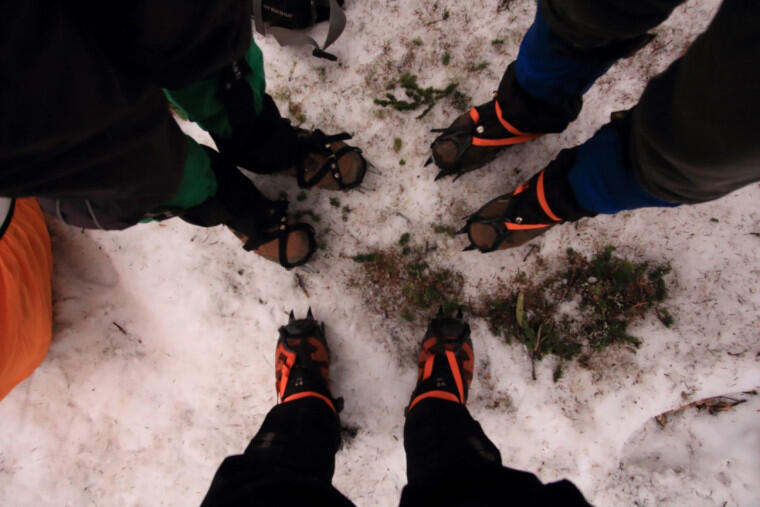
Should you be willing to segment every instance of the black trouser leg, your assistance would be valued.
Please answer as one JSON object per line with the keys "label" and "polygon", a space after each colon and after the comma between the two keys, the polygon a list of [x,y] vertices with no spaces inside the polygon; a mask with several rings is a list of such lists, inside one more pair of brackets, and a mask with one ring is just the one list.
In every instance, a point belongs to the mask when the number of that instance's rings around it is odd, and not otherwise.
{"label": "black trouser leg", "polygon": [[304,398],[299,400],[278,405],[270,411],[258,432],[242,455],[227,457],[217,472],[202,505],[249,505],[252,498],[263,505],[353,505],[331,486],[335,463],[335,455],[340,443],[340,428],[338,417],[322,400],[315,398]]}
{"label": "black trouser leg", "polygon": [[407,475],[410,484],[427,482],[447,475],[488,468],[501,467],[501,456],[498,450],[486,436],[477,422],[470,415],[467,409],[462,405],[449,401],[433,399],[422,401],[409,412],[404,429],[404,443],[407,459]]}
{"label": "black trouser leg", "polygon": [[245,455],[262,462],[266,462],[267,466],[314,477],[329,484],[334,473],[335,458],[340,442],[340,427],[338,418],[325,402],[316,398],[305,398],[278,405],[270,411],[260,429],[245,451]]}
{"label": "black trouser leg", "polygon": [[588,506],[582,495],[572,483],[565,481],[543,485],[533,474],[508,468],[502,466],[499,452],[464,406],[450,401],[427,398],[414,407],[408,414],[404,432],[407,466],[408,484],[402,493],[401,506],[419,507],[430,506],[464,505],[495,506],[511,505],[556,506]]}
{"label": "black trouser leg", "polygon": [[682,4],[686,0],[654,0],[643,2],[632,2],[628,0],[539,0],[541,10],[551,32],[577,48],[599,48],[616,42],[634,39],[663,22],[678,5]]}
{"label": "black trouser leg", "polygon": [[651,80],[630,117],[630,130],[625,134],[632,168],[641,185],[651,194],[665,201],[691,203],[712,200],[760,179],[760,143],[756,140],[760,129],[760,97],[758,93],[760,42],[757,31],[760,18],[760,2],[737,0],[725,0],[709,27],[690,47],[686,53],[663,73]]}

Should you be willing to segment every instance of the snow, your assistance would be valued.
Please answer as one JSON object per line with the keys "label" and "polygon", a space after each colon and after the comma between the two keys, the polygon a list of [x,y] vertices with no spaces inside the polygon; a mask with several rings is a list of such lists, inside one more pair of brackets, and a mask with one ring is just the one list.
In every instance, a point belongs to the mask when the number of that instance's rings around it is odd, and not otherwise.
{"label": "snow", "polygon": [[[271,197],[287,190],[295,209],[313,209],[322,219],[316,226],[322,248],[313,263],[319,273],[289,272],[242,250],[237,239],[223,228],[200,229],[177,220],[136,226],[123,232],[80,231],[51,221],[55,260],[55,337],[45,363],[0,404],[0,505],[183,505],[199,503],[223,457],[243,450],[274,401],[273,344],[290,308],[303,315],[309,306],[326,325],[333,358],[333,392],[347,400],[341,420],[359,432],[338,454],[334,484],[360,506],[394,506],[406,479],[402,441],[403,411],[416,377],[413,352],[424,330],[364,309],[361,288],[347,288],[347,280],[361,268],[348,257],[395,244],[402,233],[410,231],[413,244],[437,243],[430,262],[464,272],[467,294],[476,295],[508,281],[520,271],[535,275],[538,254],[552,264],[569,246],[585,254],[609,243],[629,257],[673,262],[670,307],[676,326],[666,330],[653,315],[630,330],[644,342],[637,353],[612,349],[596,360],[601,368],[566,367],[561,381],[552,383],[553,359],[536,364],[537,381],[531,380],[529,357],[523,347],[490,335],[483,321],[471,321],[477,361],[469,408],[502,453],[505,465],[534,472],[545,482],[568,477],[597,505],[756,505],[760,504],[760,429],[757,398],[717,416],[687,411],[661,430],[652,418],[689,401],[759,388],[760,244],[760,185],[752,185],[715,202],[669,210],[651,209],[594,218],[552,229],[536,243],[541,251],[525,259],[526,248],[485,255],[461,252],[463,240],[432,233],[432,224],[460,225],[466,215],[543,167],[560,149],[582,142],[605,122],[610,112],[634,105],[648,78],[664,69],[708,23],[719,1],[688,2],[657,30],[656,43],[615,66],[587,95],[583,114],[561,135],[548,136],[511,150],[488,167],[457,180],[433,181],[435,169],[422,167],[429,153],[430,128],[447,126],[459,112],[442,103],[421,121],[413,113],[383,112],[372,101],[383,94],[386,82],[407,70],[419,75],[420,84],[442,86],[455,79],[476,104],[488,100],[533,16],[534,3],[516,0],[498,14],[495,0],[452,1],[390,0],[349,2],[347,31],[334,47],[339,64],[309,58],[307,49],[280,49],[272,39],[256,36],[265,53],[269,90],[302,104],[308,122],[326,131],[347,130],[383,175],[367,175],[365,193],[310,191],[305,202],[296,202],[296,182],[286,177],[255,177],[261,189]],[[346,222],[328,200],[331,196],[353,209]],[[394,137],[404,140],[400,154],[392,151]],[[467,70],[483,60],[490,63],[483,71]],[[450,66],[440,64],[444,52],[451,53]],[[315,38],[322,41],[326,27],[320,26]],[[209,137],[186,125],[203,142]],[[295,279],[300,275],[308,296]]]}

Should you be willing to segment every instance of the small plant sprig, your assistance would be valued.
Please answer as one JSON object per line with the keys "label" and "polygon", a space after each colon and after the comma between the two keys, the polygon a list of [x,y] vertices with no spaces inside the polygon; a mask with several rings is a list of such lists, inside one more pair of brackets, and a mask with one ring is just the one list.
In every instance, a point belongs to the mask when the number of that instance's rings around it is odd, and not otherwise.
{"label": "small plant sprig", "polygon": [[418,83],[418,77],[409,73],[405,73],[400,76],[399,80],[389,83],[388,90],[394,90],[397,85],[401,87],[409,100],[403,100],[398,98],[391,92],[386,93],[385,98],[378,98],[374,99],[375,104],[385,107],[390,107],[398,111],[409,111],[416,110],[425,105],[425,108],[416,119],[420,119],[427,115],[441,99],[450,98],[454,107],[463,111],[469,103],[469,98],[458,90],[458,84],[452,83],[442,89],[431,87],[422,88]]}

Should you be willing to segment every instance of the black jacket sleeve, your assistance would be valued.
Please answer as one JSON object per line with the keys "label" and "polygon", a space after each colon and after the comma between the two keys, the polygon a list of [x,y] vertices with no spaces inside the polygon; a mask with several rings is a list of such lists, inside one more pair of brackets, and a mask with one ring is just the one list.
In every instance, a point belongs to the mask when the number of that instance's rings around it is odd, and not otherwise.
{"label": "black jacket sleeve", "polygon": [[242,58],[251,43],[251,0],[137,0],[119,3],[117,8],[110,2],[79,0],[73,3],[78,22],[99,42],[103,50],[116,65],[127,68],[163,88],[178,88],[212,75],[235,60]]}
{"label": "black jacket sleeve", "polygon": [[212,74],[242,55],[252,41],[248,0],[194,0],[111,2],[76,0],[8,0],[0,3],[0,119],[0,196],[43,198],[69,222],[88,227],[124,228],[141,219],[147,211],[171,199],[179,186],[187,153],[187,142],[170,115],[161,87],[179,87]]}

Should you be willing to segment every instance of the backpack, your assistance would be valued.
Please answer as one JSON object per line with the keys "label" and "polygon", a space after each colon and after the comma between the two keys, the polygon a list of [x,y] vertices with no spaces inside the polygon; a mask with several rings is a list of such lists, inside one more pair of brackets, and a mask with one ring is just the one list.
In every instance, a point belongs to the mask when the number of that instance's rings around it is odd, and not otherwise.
{"label": "backpack", "polygon": [[[252,15],[256,31],[264,35],[271,33],[281,46],[302,45],[314,45],[313,56],[333,61],[338,60],[336,56],[325,51],[328,47],[338,39],[344,30],[346,22],[346,18],[342,8],[345,0],[252,0],[253,11]],[[314,39],[301,31],[325,20],[329,22],[328,33],[324,43],[321,47]]]}

